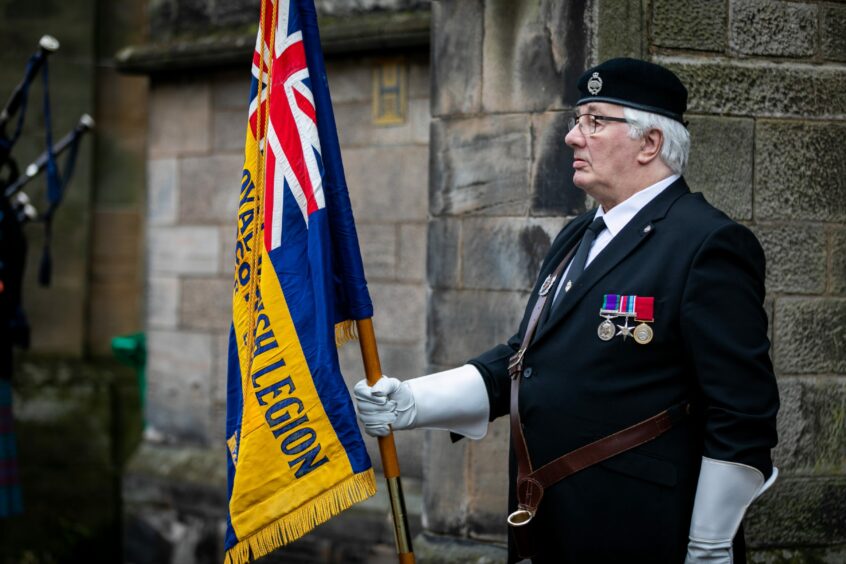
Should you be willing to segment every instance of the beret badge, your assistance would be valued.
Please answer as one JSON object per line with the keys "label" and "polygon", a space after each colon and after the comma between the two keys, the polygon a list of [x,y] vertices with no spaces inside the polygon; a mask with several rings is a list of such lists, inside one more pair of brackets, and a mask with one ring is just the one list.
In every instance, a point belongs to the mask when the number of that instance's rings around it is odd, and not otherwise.
{"label": "beret badge", "polygon": [[587,88],[591,95],[595,95],[599,93],[603,85],[603,81],[600,77],[598,72],[594,72],[589,80],[587,84]]}

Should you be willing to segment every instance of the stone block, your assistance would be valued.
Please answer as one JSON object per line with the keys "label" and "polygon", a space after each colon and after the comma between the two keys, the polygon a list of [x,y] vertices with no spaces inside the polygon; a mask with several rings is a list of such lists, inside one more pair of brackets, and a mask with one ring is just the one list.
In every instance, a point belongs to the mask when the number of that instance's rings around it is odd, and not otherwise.
{"label": "stone block", "polygon": [[130,279],[126,281],[113,280],[102,282],[91,282],[88,309],[88,318],[86,330],[86,344],[91,355],[100,358],[106,358],[112,356],[111,345],[112,337],[135,332],[143,325],[141,297],[142,293],[136,280]]}
{"label": "stone block", "polygon": [[733,52],[748,55],[761,55],[795,57],[810,57],[816,53],[817,23],[817,6],[794,2],[760,0],[740,0],[731,3],[730,28],[730,47]]}
{"label": "stone block", "polygon": [[151,227],[148,231],[148,266],[150,274],[213,274],[219,271],[219,228],[215,227],[183,226],[175,227]]}
{"label": "stone block", "polygon": [[92,195],[92,204],[113,207],[138,205],[143,202],[145,190],[145,158],[146,138],[143,127],[133,130],[129,127],[121,127],[108,121],[100,120],[97,124],[97,142],[94,148],[96,166],[92,172],[96,180],[96,188]]}
{"label": "stone block", "polygon": [[577,100],[576,81],[586,67],[586,34],[584,22],[586,6],[584,2],[557,2],[549,0],[536,0],[525,2],[514,2],[507,0],[490,0],[485,3],[484,25],[482,106],[486,112],[521,111],[539,111],[563,107],[565,102]]}
{"label": "stone block", "polygon": [[532,132],[534,161],[531,169],[532,215],[576,215],[585,211],[585,193],[573,184],[573,151],[563,140],[568,132],[567,122],[571,114],[566,112],[549,112],[532,117]]}
{"label": "stone block", "polygon": [[[846,530],[842,517],[846,512],[846,477],[841,475],[815,478],[799,476],[782,476],[769,491],[752,505],[744,521],[744,526],[751,546],[774,547],[830,546],[846,544]],[[816,560],[820,562],[836,562],[836,560]],[[800,562],[813,562],[813,560],[792,560]]]}
{"label": "stone block", "polygon": [[371,68],[374,60],[367,58],[351,58],[345,57],[326,61],[326,69],[333,105],[352,103],[370,103],[372,99],[372,79]]}
{"label": "stone block", "polygon": [[409,118],[411,125],[411,139],[413,143],[426,145],[428,146],[430,139],[431,113],[429,98],[409,99]]}
{"label": "stone block", "polygon": [[757,548],[748,547],[747,554],[748,562],[755,564],[811,563],[837,564],[846,561],[846,545],[834,546],[810,547],[805,546],[792,548],[769,548],[765,547]]}
{"label": "stone block", "polygon": [[243,112],[244,122],[244,129],[246,126],[246,118],[248,110],[249,100],[249,82],[241,69],[227,71],[223,70],[215,72],[211,84],[212,104],[214,110],[239,110]]}
{"label": "stone block", "polygon": [[468,477],[466,470],[469,454],[469,440],[461,440],[453,444],[448,433],[440,431],[428,431],[425,436],[423,446],[423,524],[427,532],[447,534],[454,536],[463,536],[466,529],[466,481]]}
{"label": "stone block", "polygon": [[409,118],[402,124],[378,125],[373,123],[372,108],[371,101],[342,104],[333,104],[340,142],[345,151],[348,147],[388,146],[407,145],[412,143],[412,124]]}
{"label": "stone block", "polygon": [[502,417],[489,425],[488,432],[484,439],[470,442],[468,449],[467,485],[468,529],[471,536],[477,538],[496,538],[502,542],[506,541],[507,529],[503,516],[507,515],[508,501],[508,469],[510,428],[508,418]]}
{"label": "stone block", "polygon": [[180,286],[179,279],[174,276],[154,276],[147,277],[147,290],[146,303],[147,307],[146,318],[146,326],[150,328],[173,329],[177,327],[179,319]]}
{"label": "stone block", "polygon": [[528,298],[528,292],[502,291],[488,291],[434,290],[430,298],[427,346],[429,350],[428,358],[431,363],[447,366],[457,366],[463,364],[469,359],[505,341],[517,332]]}
{"label": "stone block", "polygon": [[828,298],[778,298],[775,303],[774,343],[776,369],[782,374],[846,374],[846,349],[843,345],[846,340],[846,299]]}
{"label": "stone block", "polygon": [[425,223],[408,223],[399,226],[399,255],[398,266],[396,274],[398,279],[408,281],[424,282],[426,277],[427,249],[427,228]]}
{"label": "stone block", "polygon": [[237,152],[241,157],[243,163],[243,154],[245,146],[245,139],[247,123],[247,111],[244,109],[215,109],[212,118],[213,139],[212,148],[215,152]]}
{"label": "stone block", "polygon": [[585,25],[594,25],[596,41],[596,61],[602,61],[616,57],[644,58],[644,51],[646,47],[646,23],[640,0],[602,0],[598,6],[596,21],[602,22],[598,27],[593,20],[587,20]]}
{"label": "stone block", "polygon": [[427,532],[414,538],[413,544],[418,562],[429,564],[489,564],[508,561],[507,547],[482,541],[477,541],[445,535],[437,535]]}
{"label": "stone block", "polygon": [[419,285],[380,283],[374,283],[369,285],[374,307],[374,328],[379,342],[412,344],[422,342],[425,336],[425,314],[426,294],[425,289]]}
{"label": "stone block", "polygon": [[220,252],[219,259],[220,273],[230,277],[233,275],[235,266],[235,258],[234,253],[235,249],[237,229],[234,224],[235,222],[233,217],[232,225],[223,226],[219,228]]}
{"label": "stone block", "polygon": [[149,159],[147,166],[147,221],[153,225],[171,225],[175,223],[178,216],[178,201],[179,183],[178,160],[174,158],[165,158],[161,159]]}
{"label": "stone block", "polygon": [[[505,218],[477,219],[464,219],[463,226],[463,247],[461,251],[462,277],[462,288],[470,289],[530,291],[534,283],[544,257],[556,233],[550,233],[538,220],[519,218]],[[552,220],[557,224],[559,220]]]}
{"label": "stone block", "polygon": [[189,329],[198,329],[222,332],[227,331],[232,321],[232,280],[228,278],[209,278],[187,277],[180,280],[180,292],[179,309],[180,326]]}
{"label": "stone block", "polygon": [[[214,353],[213,352],[214,372],[211,394],[213,407],[217,405],[222,405],[224,409],[224,416],[227,396],[228,368],[229,334],[229,327],[213,337]],[[220,426],[225,428],[225,419],[222,419]]]}
{"label": "stone block", "polygon": [[434,216],[467,214],[524,216],[529,208],[528,188],[531,152],[530,120],[520,115],[491,115],[483,117],[454,120],[437,120],[433,122],[431,143],[432,173],[430,192],[430,211]]}
{"label": "stone block", "polygon": [[685,177],[692,191],[701,191],[709,202],[736,220],[752,219],[753,164],[754,144],[754,120],[743,118],[710,117],[690,116],[689,121],[689,129],[691,137],[691,149]]}
{"label": "stone block", "polygon": [[155,82],[151,85],[149,115],[149,158],[158,158],[209,151],[212,139],[211,130],[211,92],[208,83],[194,80]]}
{"label": "stone block", "polygon": [[475,113],[481,109],[483,44],[485,15],[482,0],[464,0],[460,2],[447,2],[437,1],[432,3],[432,56],[431,70],[432,94],[432,114],[437,116]]}
{"label": "stone block", "polygon": [[417,99],[426,99],[428,109],[428,101],[431,92],[430,81],[430,77],[431,69],[428,54],[424,58],[423,56],[417,57],[411,56],[408,63],[408,95],[410,100]]}
{"label": "stone block", "polygon": [[705,51],[724,51],[726,46],[727,24],[727,4],[721,0],[684,0],[680,1],[658,0],[653,4],[652,17],[652,39],[654,44],[663,47]]}
{"label": "stone block", "polygon": [[821,29],[820,33],[821,51],[824,58],[829,60],[838,61],[846,61],[846,35],[843,30],[846,29],[846,6],[840,5],[836,6],[832,5],[820,5],[821,17]]}
{"label": "stone block", "polygon": [[344,153],[346,177],[355,216],[358,221],[389,222],[421,221],[427,218],[427,208],[429,153],[427,147],[415,146],[398,147],[360,148],[347,149]]}
{"label": "stone block", "polygon": [[429,221],[427,244],[427,273],[429,285],[434,288],[459,288],[461,273],[460,259],[462,220],[451,218],[438,219],[436,218]]}
{"label": "stone block", "polygon": [[825,232],[821,226],[812,226],[801,224],[780,224],[776,225],[758,225],[754,230],[765,252],[767,263],[766,282],[767,292],[773,292],[814,294],[824,292],[826,285],[826,249]]}
{"label": "stone block", "polygon": [[774,463],[781,471],[794,475],[827,475],[840,473],[846,456],[846,434],[843,427],[846,422],[846,378],[818,377],[787,377],[779,380],[781,406],[778,419],[779,444],[773,452]]}
{"label": "stone block", "polygon": [[188,157],[181,160],[179,168],[179,215],[181,223],[212,223],[233,222],[237,215],[243,165],[243,155],[215,155],[200,157]]}
{"label": "stone block", "polygon": [[398,227],[394,224],[381,224],[359,223],[356,227],[366,274],[369,280],[394,278],[397,268],[399,248],[398,233]]}
{"label": "stone block", "polygon": [[762,121],[757,124],[755,150],[755,219],[771,219],[838,221],[846,221],[846,161],[842,157],[846,152],[846,125],[835,123]]}
{"label": "stone block", "polygon": [[[25,277],[24,287],[30,290],[23,295],[23,308],[27,315],[31,329],[31,352],[66,355],[72,358],[78,358],[83,351],[87,312],[85,305],[85,299],[88,289],[81,287],[80,283],[64,283],[54,279],[49,289],[38,286],[35,280],[38,268],[30,268]],[[54,267],[57,256],[54,248]],[[34,261],[28,261],[31,266]]]}
{"label": "stone block", "polygon": [[838,68],[798,63],[776,63],[757,61],[701,59],[663,56],[657,56],[654,60],[676,72],[689,91],[689,112],[726,115],[785,116],[805,118],[809,116],[836,119],[846,119],[846,76]]}
{"label": "stone block", "polygon": [[140,279],[139,272],[141,264],[139,242],[141,231],[139,212],[133,209],[99,209],[92,213],[92,231],[90,257],[92,282],[121,281],[125,283],[133,283]]}
{"label": "stone block", "polygon": [[211,387],[213,372],[213,339],[211,335],[184,331],[151,330],[147,332],[147,388],[146,421],[158,431],[185,441],[204,442],[208,439],[208,431],[210,427]]}
{"label": "stone block", "polygon": [[846,229],[836,228],[831,230],[830,234],[831,240],[830,250],[831,264],[829,288],[832,293],[837,294],[846,294]]}

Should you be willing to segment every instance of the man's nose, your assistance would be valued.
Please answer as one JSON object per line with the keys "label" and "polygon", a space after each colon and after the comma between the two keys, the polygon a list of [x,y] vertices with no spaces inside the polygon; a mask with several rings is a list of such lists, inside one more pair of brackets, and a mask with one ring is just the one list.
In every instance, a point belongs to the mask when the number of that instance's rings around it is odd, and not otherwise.
{"label": "man's nose", "polygon": [[584,143],[584,136],[581,132],[578,123],[565,135],[565,142],[569,147],[579,146]]}

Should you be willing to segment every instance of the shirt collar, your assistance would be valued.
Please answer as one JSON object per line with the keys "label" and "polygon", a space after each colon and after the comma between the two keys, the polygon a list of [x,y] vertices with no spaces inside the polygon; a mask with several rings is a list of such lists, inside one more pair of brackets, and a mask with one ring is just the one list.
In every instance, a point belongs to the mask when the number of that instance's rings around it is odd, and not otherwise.
{"label": "shirt collar", "polygon": [[614,207],[607,213],[603,211],[602,206],[598,207],[594,218],[604,217],[606,227],[610,232],[612,236],[616,236],[635,215],[644,207],[680,177],[680,175],[671,175],[636,193],[624,201]]}

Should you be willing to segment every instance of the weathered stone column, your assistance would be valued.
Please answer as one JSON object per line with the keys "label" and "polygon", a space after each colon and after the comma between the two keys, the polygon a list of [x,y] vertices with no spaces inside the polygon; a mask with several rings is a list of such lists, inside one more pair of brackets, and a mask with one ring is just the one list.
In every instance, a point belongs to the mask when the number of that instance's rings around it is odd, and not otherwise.
{"label": "weathered stone column", "polygon": [[[452,368],[507,338],[516,330],[528,293],[550,241],[568,218],[585,210],[584,194],[572,185],[569,170],[571,154],[564,144],[566,113],[574,99],[575,82],[584,69],[589,52],[588,24],[592,16],[591,3],[568,3],[543,0],[462,2],[433,1],[431,169],[428,278],[431,290],[428,314],[428,361],[432,370]],[[444,433],[429,433],[424,450],[424,523],[428,533],[417,543],[421,562],[475,562],[483,554],[498,562],[504,559],[508,442],[507,421],[493,423],[485,440],[452,443]]]}

